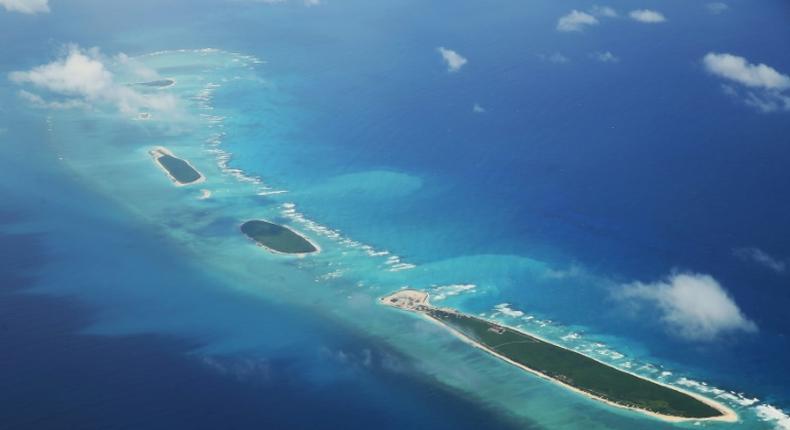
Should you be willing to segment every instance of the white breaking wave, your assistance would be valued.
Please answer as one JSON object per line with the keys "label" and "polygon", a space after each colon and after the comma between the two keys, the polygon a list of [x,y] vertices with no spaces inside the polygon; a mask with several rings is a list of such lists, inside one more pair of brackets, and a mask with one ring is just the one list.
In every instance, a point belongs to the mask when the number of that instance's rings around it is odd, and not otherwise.
{"label": "white breaking wave", "polygon": [[[229,79],[220,77],[205,83],[189,98],[198,109],[200,119],[211,132],[205,142],[205,151],[213,157],[218,168],[224,173],[234,178],[239,182],[249,184],[256,188],[254,193],[259,196],[269,196],[287,193],[287,190],[275,189],[267,185],[261,177],[249,174],[242,169],[232,166],[233,154],[221,147],[226,136],[225,126],[226,116],[215,113],[214,99],[216,91]],[[338,230],[330,228],[308,218],[297,210],[295,203],[284,203],[281,214],[306,230],[335,242],[349,249],[357,249],[371,257],[383,259],[382,268],[390,272],[398,272],[413,269],[416,265],[405,261],[386,250],[379,250],[345,236]],[[203,57],[220,54],[229,56],[234,68],[242,67],[249,69],[251,65],[264,63],[259,59],[253,56],[227,52],[212,48],[192,50],[186,49],[154,52],[141,57],[154,57],[176,53],[197,54]],[[206,67],[219,70],[228,66],[227,61],[221,57],[214,64],[212,59],[206,58]],[[243,78],[237,75],[232,80],[238,80]],[[331,279],[331,275],[322,279]]]}
{"label": "white breaking wave", "polygon": [[344,273],[344,271],[340,269],[337,269],[337,270],[327,273],[318,277],[319,280],[325,281],[342,277]]}
{"label": "white breaking wave", "polygon": [[411,263],[403,262],[399,256],[393,255],[388,251],[384,250],[377,250],[372,246],[363,244],[345,236],[338,230],[329,228],[314,221],[308,218],[302,213],[297,211],[296,204],[292,202],[282,203],[281,215],[295,222],[300,224],[306,229],[333,241],[348,248],[361,250],[371,257],[387,257],[384,261],[383,265],[388,266],[387,271],[394,272],[413,269],[417,266]]}
{"label": "white breaking wave", "polygon": [[754,408],[759,418],[765,421],[774,423],[776,430],[790,430],[790,416],[783,411],[771,405],[759,405]]}
{"label": "white breaking wave", "polygon": [[[775,430],[790,430],[790,415],[775,406],[764,404],[759,404],[759,399],[738,392],[725,390],[711,385],[705,382],[701,382],[685,377],[681,377],[673,381],[668,380],[673,376],[673,372],[651,363],[641,362],[629,358],[624,354],[615,350],[600,341],[585,341],[579,333],[555,324],[548,320],[542,320],[512,307],[510,303],[501,303],[493,307],[495,311],[490,317],[495,318],[501,316],[512,318],[518,318],[536,328],[538,335],[561,340],[563,343],[576,342],[572,349],[606,362],[614,366],[625,369],[641,375],[658,379],[671,384],[685,388],[693,392],[715,398],[737,409],[747,408],[752,411],[762,420],[773,424]],[[565,335],[559,335],[557,331],[565,331]]]}
{"label": "white breaking wave", "polygon": [[[682,377],[675,381],[676,386],[677,385],[692,389],[697,392],[709,395],[727,401],[732,404],[736,404],[740,406],[746,407],[754,405],[759,402],[759,398],[752,398],[748,397],[742,393],[737,393],[733,391],[728,391],[712,386],[705,382],[696,381],[685,377]],[[755,410],[765,406],[774,407],[767,405],[757,405]]]}
{"label": "white breaking wave", "polygon": [[477,285],[471,284],[454,284],[452,285],[448,285],[435,287],[430,290],[431,301],[441,301],[449,297],[456,296],[461,294],[468,293],[475,291]]}
{"label": "white breaking wave", "polygon": [[[548,338],[560,339],[564,343],[573,342],[574,349],[622,368],[631,369],[635,372],[656,376],[666,381],[674,373],[659,368],[654,365],[631,359],[600,342],[589,342],[578,333],[553,324],[551,320],[542,320],[512,307],[508,302],[495,305],[491,318],[501,317],[518,318],[533,327],[540,327],[537,333],[549,332]],[[206,141],[206,152],[212,155],[221,171],[235,178],[240,182],[253,185],[256,189],[255,195],[264,196],[282,194],[288,191],[274,189],[266,185],[262,178],[248,174],[241,169],[231,167],[232,154],[220,148],[226,135],[224,128],[226,116],[214,114],[213,100],[215,91],[222,85],[215,82],[207,82],[191,99],[201,112],[200,117],[209,129],[214,130]],[[417,267],[386,250],[379,250],[344,236],[340,231],[322,225],[308,218],[297,210],[296,204],[289,202],[281,204],[281,214],[292,221],[300,224],[303,228],[348,248],[358,250],[370,257],[379,259],[383,269],[392,273]],[[693,391],[718,398],[730,404],[752,409],[760,419],[773,424],[777,430],[790,430],[790,417],[779,408],[766,404],[758,404],[759,399],[748,397],[741,393],[719,389],[708,384],[682,377],[672,382]],[[476,292],[475,284],[452,284],[432,287],[431,296],[434,301],[440,301],[452,296]],[[197,53],[204,55],[221,52],[211,48],[200,50],[161,51],[146,56],[162,55],[174,52]],[[319,276],[317,280],[330,280],[342,277],[346,271],[334,268]],[[263,63],[255,57],[232,54],[235,62],[242,65]],[[562,277],[576,274],[576,269],[567,272],[550,272],[551,276]],[[366,285],[360,281],[357,286]],[[564,330],[565,334],[557,333]]]}

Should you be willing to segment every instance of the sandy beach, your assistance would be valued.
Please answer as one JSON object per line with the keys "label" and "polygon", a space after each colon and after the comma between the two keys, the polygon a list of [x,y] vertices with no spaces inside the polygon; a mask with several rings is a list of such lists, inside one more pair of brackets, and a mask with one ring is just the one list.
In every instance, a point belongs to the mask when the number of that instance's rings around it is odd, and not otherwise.
{"label": "sandy beach", "polygon": [[[185,186],[206,182],[206,177],[187,160],[177,157],[165,147],[159,146],[149,151],[149,154],[152,158],[154,162],[171,180],[176,186]],[[159,159],[165,155],[179,159],[183,161],[199,175],[199,178],[195,181],[184,183],[175,178],[168,169],[163,166]]]}
{"label": "sandy beach", "polygon": [[[718,416],[705,418],[690,418],[662,414],[644,409],[623,405],[600,397],[551,377],[517,362],[471,339],[463,333],[422,311],[416,306],[433,307],[429,301],[429,293],[415,290],[405,289],[379,299],[380,303],[389,306],[418,313],[427,320],[448,330],[462,341],[474,347],[482,350],[498,358],[533,374],[594,400],[599,401],[618,408],[625,409],[647,415],[667,422],[693,422],[702,421],[737,422],[739,418],[735,411],[723,404],[714,400],[696,393],[648,378],[610,365],[594,358],[585,356],[602,364],[633,376],[682,393],[694,398],[712,407],[722,414]],[[503,324],[497,322],[496,324],[525,334],[557,347],[573,352],[578,352],[552,342],[530,332]],[[391,300],[397,296],[397,303]]]}
{"label": "sandy beach", "polygon": [[[269,223],[279,225],[279,226],[288,230],[294,234],[300,237],[311,245],[315,250],[315,251],[303,253],[289,253],[276,250],[259,242],[250,236],[245,234],[247,238],[258,246],[263,248],[272,253],[278,255],[299,257],[301,258],[310,255],[319,254],[322,250],[320,246],[302,233],[284,225],[273,223],[270,221],[263,219],[258,220]],[[239,231],[241,228],[244,223],[239,224]]]}

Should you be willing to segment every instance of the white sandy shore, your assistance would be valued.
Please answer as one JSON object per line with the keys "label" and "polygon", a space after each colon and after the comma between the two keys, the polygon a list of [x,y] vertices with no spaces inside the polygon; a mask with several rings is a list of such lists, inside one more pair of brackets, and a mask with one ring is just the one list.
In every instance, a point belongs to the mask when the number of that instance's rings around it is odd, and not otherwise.
{"label": "white sandy shore", "polygon": [[[680,417],[662,414],[639,408],[624,405],[599,397],[546,375],[508,358],[489,348],[474,341],[459,331],[424,312],[399,306],[387,301],[395,296],[416,304],[420,304],[427,307],[433,307],[429,301],[429,296],[427,292],[405,289],[379,299],[380,303],[400,309],[416,312],[420,314],[429,321],[438,325],[448,330],[460,340],[524,370],[592,399],[603,402],[611,406],[638,412],[652,417],[671,422],[686,422],[709,421],[736,422],[740,419],[735,411],[723,404],[696,393],[690,392],[684,389],[653,380],[640,375],[617,368],[594,358],[585,356],[607,366],[639,378],[685,394],[711,406],[723,415],[707,418],[694,418]],[[523,333],[555,346],[578,354],[578,352],[554,343],[527,331],[502,324],[496,323],[501,326]]]}
{"label": "white sandy shore", "polygon": [[[152,158],[154,162],[171,180],[176,186],[186,186],[201,183],[206,181],[206,177],[187,160],[182,158],[177,157],[170,151],[167,148],[159,146],[149,151],[149,154]],[[159,160],[163,155],[168,155],[172,157],[181,159],[185,162],[194,170],[198,173],[199,177],[197,180],[186,183],[181,182],[174,177],[162,164]]]}
{"label": "white sandy shore", "polygon": [[[315,251],[304,253],[287,253],[275,250],[257,241],[248,235],[244,234],[246,237],[258,246],[261,247],[274,254],[286,256],[304,257],[310,255],[319,254],[322,250],[320,246],[312,240],[300,232],[286,226],[263,219],[257,219],[257,221],[263,221],[268,223],[275,224],[287,229],[296,235],[297,235],[312,245],[315,249]],[[238,225],[241,232],[241,227],[244,223]],[[247,222],[252,220],[248,220]]]}
{"label": "white sandy shore", "polygon": [[175,86],[177,82],[176,79],[172,78],[165,78],[161,80],[169,80],[170,82],[169,84],[164,86],[159,86],[155,88],[162,89],[169,88]]}

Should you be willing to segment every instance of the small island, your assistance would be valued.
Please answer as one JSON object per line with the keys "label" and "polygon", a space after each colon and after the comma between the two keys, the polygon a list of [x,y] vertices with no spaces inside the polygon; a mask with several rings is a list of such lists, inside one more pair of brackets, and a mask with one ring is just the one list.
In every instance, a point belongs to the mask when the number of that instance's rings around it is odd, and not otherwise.
{"label": "small island", "polygon": [[152,87],[161,88],[166,88],[175,85],[175,80],[171,79],[161,79],[152,81],[135,83],[135,85],[140,86]]}
{"label": "small island", "polygon": [[172,152],[163,147],[157,147],[149,152],[157,165],[166,172],[168,176],[178,186],[190,185],[206,181],[205,177],[188,162],[175,156]]}
{"label": "small island", "polygon": [[400,309],[418,313],[443,326],[463,340],[509,363],[581,393],[614,406],[635,410],[668,421],[712,420],[733,422],[739,419],[734,411],[724,405],[702,396],[621,370],[582,354],[513,328],[463,313],[451,308],[440,308],[430,305],[427,292],[405,289],[380,299],[380,303]]}
{"label": "small island", "polygon": [[266,221],[260,220],[253,220],[242,223],[241,227],[241,231],[260,246],[264,247],[275,253],[294,255],[302,255],[312,253],[319,251],[319,247],[308,239],[300,234],[286,227]]}

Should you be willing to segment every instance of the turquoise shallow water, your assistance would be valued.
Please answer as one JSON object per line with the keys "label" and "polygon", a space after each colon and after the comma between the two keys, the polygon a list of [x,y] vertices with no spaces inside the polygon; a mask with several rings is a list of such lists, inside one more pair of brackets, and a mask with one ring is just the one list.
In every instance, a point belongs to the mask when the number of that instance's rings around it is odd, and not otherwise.
{"label": "turquoise shallow water", "polygon": [[[259,61],[252,57],[215,50],[186,50],[139,57],[142,62],[178,82],[170,91],[187,101],[185,119],[175,126],[155,118],[131,122],[126,118],[84,118],[82,114],[62,113],[49,117],[48,150],[87,187],[126,208],[134,218],[152,226],[157,235],[164,235],[192,264],[198,264],[205,275],[252,299],[287,303],[383,342],[403,356],[424,376],[526,422],[552,428],[671,427],[663,423],[601,405],[504,364],[458,341],[445,331],[415,317],[377,306],[375,298],[404,286],[429,289],[437,302],[498,318],[627,369],[708,394],[717,393],[758,429],[762,424],[753,409],[737,405],[751,400],[694,382],[694,374],[654,360],[643,346],[589,333],[589,329],[550,320],[549,315],[531,314],[505,306],[509,282],[526,279],[541,292],[533,298],[546,306],[563,297],[560,290],[551,298],[541,297],[569,275],[548,263],[515,255],[467,255],[432,261],[409,260],[380,247],[359,242],[301,212],[301,201],[329,206],[342,199],[340,206],[365,206],[408,200],[425,188],[424,179],[393,170],[374,170],[357,173],[340,173],[331,179],[291,191],[286,180],[295,172],[284,172],[269,184],[267,171],[237,170],[234,166],[239,155],[228,150],[240,144],[235,130],[245,130],[244,121],[265,116],[269,87],[260,77]],[[152,332],[199,338],[205,342],[199,354],[230,355],[271,347],[271,334],[263,333],[252,319],[248,330],[238,332],[232,304],[207,315],[200,305],[176,317],[167,315],[172,298],[159,303],[146,318],[116,307],[90,328],[89,333],[112,335]],[[250,217],[279,221],[310,236],[321,245],[322,253],[304,258],[290,258],[267,253],[239,234],[239,224]],[[189,161],[207,176],[207,182],[190,187],[175,187],[151,159],[147,151],[161,144]],[[103,307],[115,300],[109,291],[71,291],[68,286],[76,284],[65,279],[62,294],[81,294]],[[255,94],[256,102],[241,112],[236,104],[221,104],[223,91]],[[253,151],[286,157],[290,142],[280,151],[277,138],[255,141]],[[593,285],[604,281],[580,272],[575,277]],[[134,291],[123,303],[135,303]],[[277,164],[261,156],[264,165]]]}
{"label": "turquoise shallow water", "polygon": [[[51,25],[47,37],[101,45],[108,56],[122,50],[177,84],[150,93],[175,95],[183,102],[178,116],[143,118],[101,110],[46,111],[1,104],[6,195],[16,196],[11,207],[44,199],[55,207],[84,206],[50,228],[15,223],[11,230],[60,232],[47,251],[57,256],[72,255],[75,242],[110,240],[146,256],[147,263],[88,247],[78,261],[91,261],[90,270],[70,270],[73,259],[51,264],[36,291],[89,303],[97,315],[82,331],[105,339],[152,333],[195,342],[187,354],[224,374],[287,350],[314,358],[294,372],[327,386],[375,362],[380,372],[362,380],[416,379],[426,385],[391,396],[406,400],[415,392],[430,393],[419,402],[396,403],[403,409],[445,405],[435,421],[477,404],[472,415],[484,420],[491,414],[539,428],[691,428],[694,424],[671,425],[603,406],[498,362],[418,318],[377,306],[375,298],[405,286],[430,290],[435,301],[518,326],[612,364],[718,398],[742,414],[741,428],[773,428],[788,418],[777,408],[787,408],[786,323],[779,311],[787,300],[783,278],[749,269],[732,257],[732,248],[754,244],[782,251],[786,154],[773,143],[786,141],[787,123],[778,115],[744,114],[744,106],[722,103],[694,60],[708,49],[753,49],[728,33],[731,26],[781,16],[782,6],[773,3],[722,18],[723,25],[704,20],[707,37],[692,41],[676,31],[671,38],[655,27],[637,35],[638,49],[623,41],[624,20],[576,43],[553,34],[550,24],[567,6],[510,2],[495,11],[464,3],[467,20],[436,25],[448,12],[446,4],[420,8],[408,2],[376,7],[357,2],[326,7],[181,4],[178,20],[142,12],[156,4],[129,5],[112,15],[100,5],[80,1],[62,12],[79,21],[80,6],[104,15],[107,22],[78,31],[66,21]],[[761,331],[712,345],[688,344],[669,337],[655,322],[657,314],[632,319],[610,300],[611,288],[627,281],[659,279],[674,269],[708,271],[723,281]],[[264,252],[238,233],[239,224],[254,217],[283,223],[317,241],[323,252],[306,258],[285,258]],[[147,153],[161,144],[188,160],[207,176],[206,183],[175,188]],[[50,61],[41,46],[12,31],[10,72]],[[456,46],[472,59],[462,74],[448,74],[429,43]],[[623,57],[627,72],[584,62],[588,51],[605,45]],[[706,12],[675,2],[665,6],[674,26],[696,26]],[[312,334],[324,322],[366,340],[347,347],[325,340],[339,334]],[[107,219],[138,228],[113,234],[72,228]],[[575,59],[562,73],[539,56],[559,49]],[[754,40],[783,38],[779,25],[761,27]],[[79,185],[80,195],[45,172],[61,172]],[[764,46],[765,59],[780,68],[786,59]],[[605,97],[589,88],[604,88],[621,81],[616,95]],[[18,101],[15,85],[1,87],[3,100]],[[432,400],[432,389],[469,403]],[[150,31],[139,33],[128,27],[145,17]],[[138,82],[116,63],[118,81]],[[634,76],[664,70],[646,85]],[[14,142],[35,142],[35,158]],[[97,220],[86,216],[94,206],[82,195],[96,198]],[[388,392],[371,381],[368,388],[384,399]],[[480,37],[464,38],[458,29],[472,27]],[[6,20],[5,32],[31,24]],[[643,100],[662,100],[648,116]],[[125,244],[122,235],[141,235],[139,242]],[[474,114],[473,103],[484,105],[487,115]],[[725,132],[713,126],[726,120],[733,128]],[[290,329],[282,333],[277,322],[285,319]],[[515,53],[502,49],[523,42]],[[751,142],[745,154],[736,143]],[[656,57],[641,56],[648,46]],[[102,33],[112,27],[112,41]],[[565,85],[544,84],[554,78]]]}

